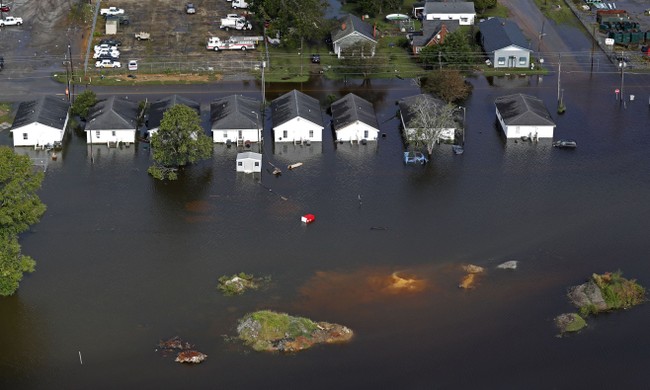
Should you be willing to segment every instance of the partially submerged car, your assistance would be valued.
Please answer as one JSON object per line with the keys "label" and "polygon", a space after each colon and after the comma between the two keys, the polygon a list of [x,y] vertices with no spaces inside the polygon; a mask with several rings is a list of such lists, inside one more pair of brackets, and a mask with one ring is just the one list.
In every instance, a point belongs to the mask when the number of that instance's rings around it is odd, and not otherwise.
{"label": "partially submerged car", "polygon": [[421,152],[413,151],[406,151],[408,152],[404,152],[404,163],[407,164],[418,164],[423,165],[427,163],[428,161],[427,157],[422,153]]}
{"label": "partially submerged car", "polygon": [[577,143],[575,140],[567,139],[562,139],[553,142],[553,146],[555,147],[569,149],[574,149],[577,147]]}

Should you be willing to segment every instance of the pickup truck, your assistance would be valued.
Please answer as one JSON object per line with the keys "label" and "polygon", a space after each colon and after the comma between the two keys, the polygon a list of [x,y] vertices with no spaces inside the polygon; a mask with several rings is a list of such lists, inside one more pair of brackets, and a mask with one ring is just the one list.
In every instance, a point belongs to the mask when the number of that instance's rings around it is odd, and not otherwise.
{"label": "pickup truck", "polygon": [[243,9],[247,9],[249,5],[246,0],[232,0],[232,1],[231,5],[233,9],[237,9],[239,8]]}
{"label": "pickup truck", "polygon": [[122,15],[125,13],[124,9],[119,8],[115,7],[108,7],[110,8],[106,8],[100,9],[100,15],[107,16],[111,16]]}
{"label": "pickup truck", "polygon": [[222,40],[217,37],[210,37],[205,49],[210,50],[218,51],[225,50],[240,50],[244,51],[249,50],[255,50],[255,43],[252,41],[244,41]]}
{"label": "pickup truck", "polygon": [[139,41],[142,40],[149,40],[150,38],[150,33],[144,32],[138,32],[140,33],[135,33],[134,37]]}
{"label": "pickup truck", "polygon": [[228,31],[229,29],[244,30],[252,30],[252,24],[243,17],[233,18],[228,17],[226,18],[222,18],[220,28]]}
{"label": "pickup truck", "polygon": [[0,19],[0,27],[6,26],[10,26],[15,25],[19,26],[23,24],[23,19],[19,17],[15,17],[9,16],[3,19]]}

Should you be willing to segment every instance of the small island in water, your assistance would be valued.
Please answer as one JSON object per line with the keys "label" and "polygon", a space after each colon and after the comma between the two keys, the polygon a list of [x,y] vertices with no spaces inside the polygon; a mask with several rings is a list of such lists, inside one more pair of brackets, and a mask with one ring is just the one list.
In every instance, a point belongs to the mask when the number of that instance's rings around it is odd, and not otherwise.
{"label": "small island in water", "polygon": [[240,339],[247,345],[257,351],[295,352],[307,349],[316,344],[325,343],[340,343],[349,341],[353,335],[353,331],[344,326],[325,322],[315,322],[307,318],[292,316],[287,314],[265,310],[247,314],[240,319],[237,331]]}

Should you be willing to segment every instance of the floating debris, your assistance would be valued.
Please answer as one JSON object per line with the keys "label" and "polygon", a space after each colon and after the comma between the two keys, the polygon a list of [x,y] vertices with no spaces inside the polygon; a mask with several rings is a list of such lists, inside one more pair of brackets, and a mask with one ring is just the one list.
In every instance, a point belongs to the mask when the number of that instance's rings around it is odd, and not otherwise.
{"label": "floating debris", "polygon": [[301,217],[301,222],[306,223],[304,224],[309,224],[315,221],[315,216],[312,214],[306,214]]}
{"label": "floating debris", "polygon": [[518,262],[519,261],[510,260],[512,261],[507,261],[497,266],[498,269],[511,269],[513,270],[517,268]]}
{"label": "floating debris", "polygon": [[188,350],[192,348],[192,346],[189,342],[183,341],[179,336],[175,336],[167,340],[159,342],[158,347],[163,350]]}
{"label": "floating debris", "polygon": [[299,163],[296,163],[288,165],[288,169],[291,170],[299,167],[303,165],[303,163],[301,162],[297,162]]}
{"label": "floating debris", "polygon": [[206,359],[207,355],[197,351],[193,350],[189,350],[187,351],[183,351],[179,352],[175,360],[176,362],[183,363],[191,363],[196,364],[200,363]]}
{"label": "floating debris", "polygon": [[253,275],[250,275],[242,272],[236,275],[228,276],[223,276],[219,278],[218,288],[223,294],[228,296],[237,295],[241,295],[247,290],[253,289],[254,290],[259,288],[259,285],[256,281]]}
{"label": "floating debris", "polygon": [[462,279],[459,285],[459,288],[468,289],[472,289],[476,287],[477,275],[485,273],[485,268],[475,265],[470,264],[462,266],[462,268],[467,274]]}
{"label": "floating debris", "polygon": [[193,349],[195,347],[190,343],[179,338],[181,337],[176,336],[164,341],[160,341],[158,345],[164,357],[179,350],[174,361],[181,363],[199,363],[206,359],[208,356]]}

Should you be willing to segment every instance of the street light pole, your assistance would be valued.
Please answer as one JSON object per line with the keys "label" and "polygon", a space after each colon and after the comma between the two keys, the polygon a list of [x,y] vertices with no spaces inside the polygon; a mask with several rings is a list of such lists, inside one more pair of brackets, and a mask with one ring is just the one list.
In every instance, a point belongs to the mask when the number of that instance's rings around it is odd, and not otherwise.
{"label": "street light pole", "polygon": [[251,113],[255,114],[256,118],[256,124],[258,132],[258,150],[261,154],[262,150],[262,143],[261,128],[259,120],[259,116],[257,112],[255,111],[251,111]]}
{"label": "street light pole", "polygon": [[462,106],[458,106],[458,108],[463,110],[463,114],[462,131],[462,146],[464,147],[465,142],[466,124],[466,107]]}

